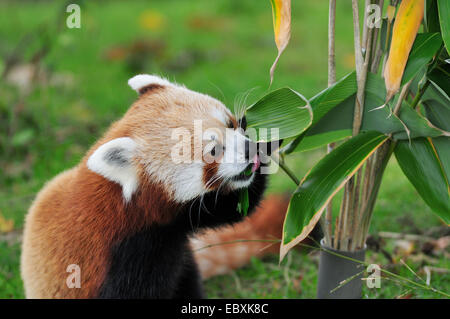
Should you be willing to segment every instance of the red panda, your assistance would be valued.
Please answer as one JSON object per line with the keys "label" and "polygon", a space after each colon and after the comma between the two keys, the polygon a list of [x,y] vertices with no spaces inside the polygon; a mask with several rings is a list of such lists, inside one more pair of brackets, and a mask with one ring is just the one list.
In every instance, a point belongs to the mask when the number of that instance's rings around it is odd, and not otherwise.
{"label": "red panda", "polygon": [[242,221],[231,226],[227,226],[217,229],[209,229],[203,233],[197,235],[190,241],[194,254],[202,279],[207,279],[214,276],[228,273],[245,265],[249,262],[252,257],[261,257],[268,254],[276,254],[279,252],[280,240],[282,233],[283,222],[289,201],[289,197],[282,195],[269,195],[266,199],[262,200],[259,206],[252,215]]}
{"label": "red panda", "polygon": [[[245,137],[245,118],[236,118],[220,101],[153,75],[138,75],[129,80],[129,84],[140,96],[120,120],[112,124],[103,137],[94,144],[77,166],[62,173],[46,184],[33,203],[26,218],[21,260],[21,272],[27,298],[200,298],[204,296],[199,272],[189,240],[197,231],[237,223],[244,218],[238,210],[239,192],[248,188],[250,215],[261,200],[268,177],[260,172],[265,163],[263,157],[270,153],[271,148],[263,154],[254,149],[260,147]],[[74,264],[79,271],[79,286],[72,286],[66,281]],[[196,153],[195,143],[200,133],[200,158],[192,160],[192,153]],[[189,150],[188,161],[173,158]],[[202,127],[200,132],[195,132],[195,121],[201,121]],[[182,143],[177,137],[182,132]]]}

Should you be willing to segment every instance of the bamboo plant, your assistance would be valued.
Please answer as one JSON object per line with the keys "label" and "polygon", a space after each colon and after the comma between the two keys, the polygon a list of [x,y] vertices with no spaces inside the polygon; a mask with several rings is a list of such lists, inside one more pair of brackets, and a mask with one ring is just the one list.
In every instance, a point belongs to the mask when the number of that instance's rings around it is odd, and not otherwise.
{"label": "bamboo plant", "polygon": [[[291,248],[306,238],[319,221],[322,225],[325,245],[341,251],[354,251],[364,248],[384,171],[393,154],[405,175],[425,202],[447,226],[450,221],[449,179],[450,175],[450,4],[449,0],[405,0],[401,1],[365,0],[362,15],[357,0],[352,0],[355,65],[355,70],[336,81],[334,42],[336,0],[330,0],[329,20],[328,87],[307,100],[290,88],[274,90],[246,109],[248,128],[279,128],[279,138],[288,142],[279,150],[277,163],[298,186],[291,197],[284,223],[280,254],[280,261]],[[271,0],[278,55],[270,73],[272,83],[275,67],[290,38],[290,0]],[[329,152],[301,179],[283,161],[289,154],[326,146]],[[332,212],[331,200],[342,188],[343,193],[339,211]],[[377,5],[381,13],[381,21],[368,22],[373,5]],[[271,137],[257,136],[258,141],[271,141]],[[363,17],[361,26],[359,15]]]}

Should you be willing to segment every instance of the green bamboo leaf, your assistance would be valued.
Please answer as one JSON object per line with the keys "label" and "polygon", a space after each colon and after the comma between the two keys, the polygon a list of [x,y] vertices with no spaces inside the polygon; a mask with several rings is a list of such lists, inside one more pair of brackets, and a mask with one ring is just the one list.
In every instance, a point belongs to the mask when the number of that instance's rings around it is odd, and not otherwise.
{"label": "green bamboo leaf", "polygon": [[448,0],[438,0],[438,7],[439,17],[442,35],[447,51],[450,55],[450,1]]}
{"label": "green bamboo leaf", "polygon": [[366,132],[358,135],[347,141],[322,158],[319,162],[303,179],[301,183],[292,196],[290,202],[283,226],[282,244],[280,248],[280,258],[282,259],[290,249],[305,238],[315,226],[327,204],[333,197],[345,184],[370,155],[387,140],[387,136],[376,132]]}
{"label": "green bamboo leaf", "polygon": [[393,139],[398,140],[407,140],[411,138],[424,137],[428,137],[449,136],[450,133],[439,128],[434,125],[426,118],[419,114],[416,110],[412,109],[408,102],[404,101],[400,110],[400,117],[403,122],[410,131],[409,135],[405,132],[397,132],[393,135]]}
{"label": "green bamboo leaf", "polygon": [[244,216],[247,216],[249,205],[249,199],[248,188],[243,188],[245,189],[241,189],[239,193],[239,200],[238,204],[237,209],[240,214]]}
{"label": "green bamboo leaf", "polygon": [[450,98],[444,90],[432,81],[426,92],[422,98],[422,103],[425,109],[427,117],[434,125],[443,129],[450,132]]}
{"label": "green bamboo leaf", "polygon": [[431,33],[436,32],[440,32],[439,18],[438,13],[437,2],[434,0],[430,1],[426,1],[426,5],[424,18],[426,27],[426,31]]}
{"label": "green bamboo leaf", "polygon": [[[400,120],[396,117],[392,115],[388,107],[373,111],[376,108],[384,103],[386,91],[383,80],[379,76],[369,73],[366,85],[365,104],[361,131],[377,131],[384,134],[393,134],[394,139],[407,140],[410,138],[425,136],[437,137],[446,134],[440,125],[435,124],[438,128],[432,127],[426,118],[408,106],[403,106],[400,115]],[[327,99],[325,93],[332,97],[336,96],[331,88],[321,93],[321,103],[317,103],[316,97],[310,100],[314,115],[313,125],[306,131],[305,136],[301,143],[294,150],[294,152],[312,149],[311,147],[315,145],[318,147],[324,145],[325,142],[330,143],[336,140],[335,138],[337,134],[332,132],[341,132],[352,129],[352,125],[355,102],[355,94],[347,95],[343,94],[338,98]],[[352,92],[351,86],[353,85],[356,92],[356,83],[348,80],[352,77],[348,77],[346,84],[347,94]],[[409,137],[405,130],[405,125],[410,130]],[[304,148],[302,144],[308,140],[309,145]],[[318,113],[323,114],[320,119],[316,121]],[[315,139],[320,140],[320,143],[313,144]],[[320,110],[323,105],[326,110]],[[316,138],[317,134],[321,136]],[[337,102],[334,104],[330,101]],[[309,143],[312,139],[313,143]]]}
{"label": "green bamboo leaf", "polygon": [[[406,141],[399,141],[395,149],[395,155],[400,166],[404,173],[430,208],[448,225],[450,222],[450,191],[449,187],[448,176],[445,171],[444,162],[447,167],[450,160],[450,153],[443,148],[444,152],[438,153],[431,138],[421,138],[412,140],[410,144]],[[443,137],[446,139],[447,147],[449,146],[447,137]]]}
{"label": "green bamboo leaf", "polygon": [[345,76],[340,80],[333,85],[322,91],[315,96],[310,99],[310,103],[314,114],[312,125],[316,124],[321,118],[331,110],[350,97],[355,94],[357,90],[356,74],[355,70]]}
{"label": "green bamboo leaf", "polygon": [[439,65],[435,68],[428,74],[428,78],[444,91],[447,96],[449,96],[450,94],[450,64],[446,63],[447,64]]}
{"label": "green bamboo leaf", "polygon": [[[277,139],[283,139],[299,135],[309,127],[312,121],[312,113],[307,100],[297,92],[289,88],[281,88],[268,94],[248,108],[246,112],[247,128],[256,130],[256,141],[263,141],[267,142]],[[279,130],[279,135],[273,134],[271,129]]]}
{"label": "green bamboo leaf", "polygon": [[409,56],[408,60],[402,79],[401,85],[403,85],[410,81],[421,69],[427,65],[439,49],[442,43],[442,39],[440,33],[418,33],[415,40]]}
{"label": "green bamboo leaf", "polygon": [[386,52],[389,47],[390,42],[392,35],[392,31],[393,23],[390,27],[389,38],[388,40],[390,41],[386,41],[387,34],[388,28],[388,17],[384,18],[383,17],[382,24],[380,31],[380,42],[381,46],[380,47],[383,52]]}
{"label": "green bamboo leaf", "polygon": [[[310,99],[310,104],[314,114],[311,126],[313,126],[319,122],[329,112],[356,93],[357,88],[356,81],[356,73],[353,71],[345,76],[333,85],[318,93],[317,95]],[[315,135],[315,133],[311,134],[307,131],[296,137],[297,140],[301,140],[302,142],[289,152],[297,152],[302,150],[305,139],[311,141],[311,139],[305,137],[306,134],[311,135]],[[315,144],[314,140],[320,140],[325,141],[325,137],[331,137],[330,142],[336,141],[333,133],[330,133],[334,130],[331,129],[326,132],[319,132],[319,134],[324,133],[328,133],[330,134],[325,134],[318,138],[312,137],[312,141]],[[307,147],[312,150],[312,143]],[[288,144],[285,148],[290,148]]]}
{"label": "green bamboo leaf", "polygon": [[432,138],[432,143],[436,151],[438,156],[441,160],[441,162],[444,172],[445,172],[446,180],[450,182],[450,138],[448,137],[438,137],[436,138]]}
{"label": "green bamboo leaf", "polygon": [[316,134],[309,136],[305,136],[301,143],[296,147],[295,152],[301,152],[315,149],[326,145],[332,143],[340,141],[344,139],[352,136],[352,130],[349,129],[345,130],[337,130]]}

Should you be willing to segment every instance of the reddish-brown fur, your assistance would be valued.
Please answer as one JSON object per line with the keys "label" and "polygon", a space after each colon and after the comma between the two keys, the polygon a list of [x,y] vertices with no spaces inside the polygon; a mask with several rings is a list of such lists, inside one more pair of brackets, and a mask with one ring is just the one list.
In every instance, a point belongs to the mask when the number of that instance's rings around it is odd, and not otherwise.
{"label": "reddish-brown fur", "polygon": [[[203,279],[226,273],[243,266],[249,262],[252,256],[256,256],[260,257],[264,255],[279,252],[279,243],[276,241],[281,239],[283,221],[288,204],[288,198],[281,195],[271,195],[261,203],[254,213],[243,221],[233,226],[229,226],[216,230],[209,230],[192,240],[191,244]],[[239,242],[232,243],[234,240]]]}
{"label": "reddish-brown fur", "polygon": [[[145,92],[129,110],[122,119],[112,125],[103,138],[96,143],[77,166],[57,176],[43,188],[32,205],[26,219],[21,264],[27,298],[85,298],[96,297],[107,272],[111,247],[125,237],[150,224],[163,224],[172,219],[177,210],[177,206],[172,199],[173,193],[171,186],[148,180],[147,164],[162,159],[154,165],[155,172],[162,171],[169,165],[170,148],[176,142],[171,140],[170,129],[182,126],[191,127],[193,119],[200,118],[212,107],[223,107],[215,100],[206,96],[191,93],[175,88],[158,87]],[[86,163],[91,154],[100,146],[119,137],[130,137],[140,142],[141,152],[149,158],[137,160],[135,164],[139,178],[139,186],[131,201],[125,203],[120,185],[110,181],[88,169]],[[252,217],[234,228],[241,231],[233,234],[228,227],[215,233],[225,240],[251,234],[256,231],[261,239],[269,235],[280,239],[282,218],[286,203],[275,200],[269,207],[267,215],[256,212]],[[79,265],[81,272],[81,289],[67,287],[66,281],[70,274],[65,270],[72,264]],[[245,257],[240,261],[234,261],[230,267],[241,265],[247,261],[250,255],[241,254],[235,258]],[[217,119],[205,119],[204,123],[206,127],[217,127]],[[255,243],[250,250],[258,255],[256,248],[268,245]],[[207,237],[203,237],[205,242],[209,243]]]}
{"label": "reddish-brown fur", "polygon": [[[32,288],[27,290],[27,296],[33,298],[88,298],[96,296],[105,275],[109,253],[112,246],[129,234],[136,231],[140,228],[153,223],[164,223],[172,217],[162,213],[176,211],[160,186],[145,182],[142,188],[135,195],[135,199],[126,205],[123,200],[121,187],[117,184],[109,181],[83,167],[79,167],[78,170],[72,170],[61,176],[59,180],[55,181],[60,187],[60,192],[55,194],[47,193],[41,194],[32,210],[39,211],[39,215],[30,214],[26,221],[30,228],[24,239],[24,248],[23,273],[26,277],[34,269],[46,269],[50,271],[33,275],[34,279],[30,281],[31,286],[40,285],[49,287],[44,291],[36,288],[39,293],[35,293]],[[69,275],[66,271],[66,267],[71,264],[77,264],[81,270],[81,285],[83,289],[67,288],[66,279]],[[39,229],[47,229],[44,234]],[[30,239],[28,234],[34,234]],[[34,263],[44,263],[38,266]],[[28,258],[34,259],[31,263]]]}

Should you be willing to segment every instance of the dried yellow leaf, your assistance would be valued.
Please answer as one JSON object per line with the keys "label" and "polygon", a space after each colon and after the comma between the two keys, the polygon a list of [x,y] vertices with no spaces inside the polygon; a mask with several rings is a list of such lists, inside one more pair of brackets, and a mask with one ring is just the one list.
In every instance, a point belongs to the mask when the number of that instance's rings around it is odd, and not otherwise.
{"label": "dried yellow leaf", "polygon": [[7,219],[0,213],[0,233],[2,233],[11,232],[14,228],[14,221],[9,219]]}
{"label": "dried yellow leaf", "polygon": [[400,5],[395,19],[391,43],[388,59],[384,71],[384,75],[387,92],[386,101],[389,101],[399,90],[404,70],[408,61],[408,57],[424,15],[424,0],[403,0]]}
{"label": "dried yellow leaf", "polygon": [[272,84],[274,71],[282,52],[283,52],[289,42],[290,38],[291,20],[291,0],[271,0],[272,8],[273,22],[275,38],[275,42],[278,50],[278,54],[270,70],[270,81]]}

